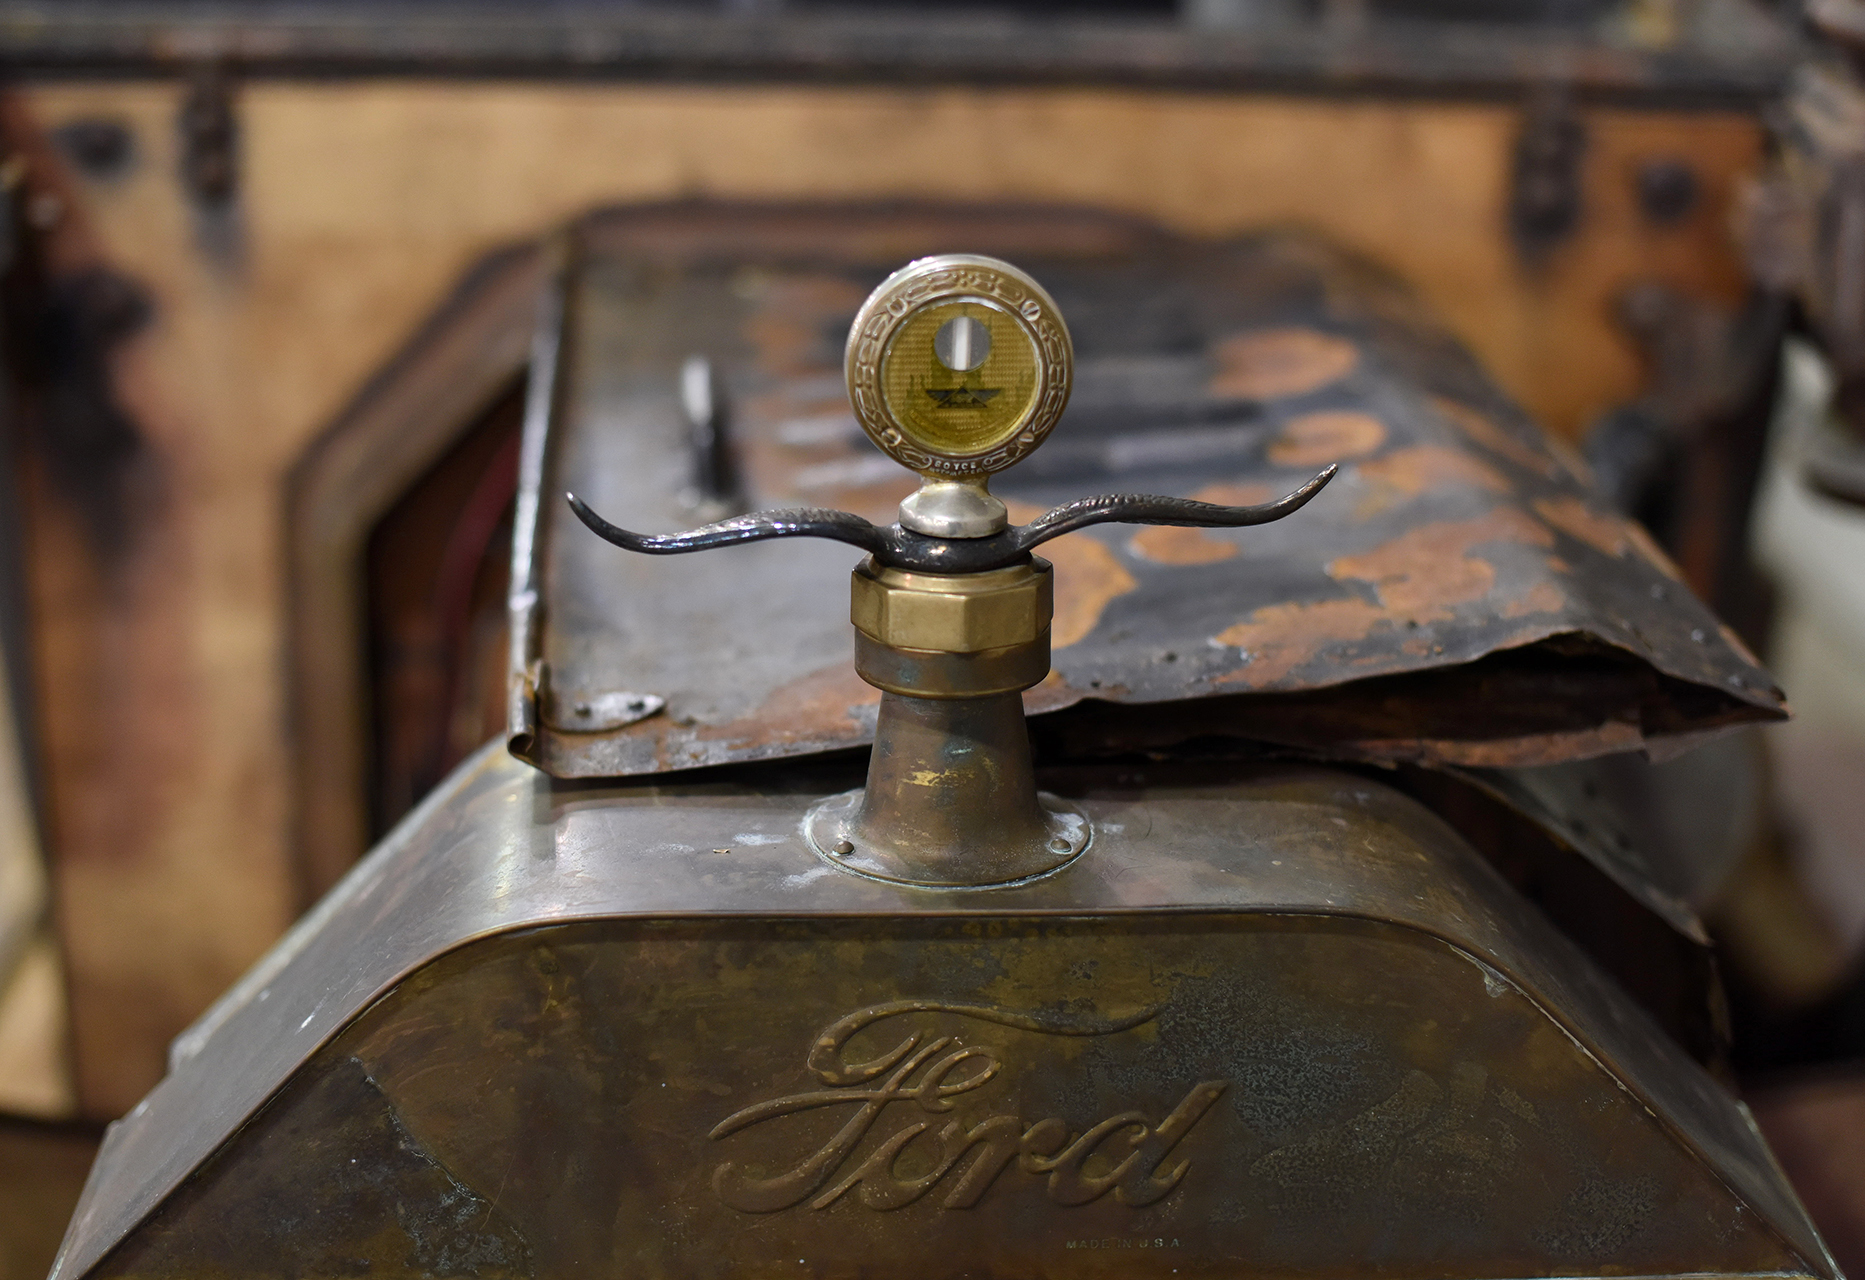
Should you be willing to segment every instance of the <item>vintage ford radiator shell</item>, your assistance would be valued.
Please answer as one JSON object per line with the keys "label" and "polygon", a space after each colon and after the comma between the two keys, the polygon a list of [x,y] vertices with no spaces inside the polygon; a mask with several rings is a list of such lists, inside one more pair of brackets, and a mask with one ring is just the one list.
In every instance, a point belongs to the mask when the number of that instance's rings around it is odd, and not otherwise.
{"label": "vintage ford radiator shell", "polygon": [[1089,852],[1049,878],[998,890],[919,890],[850,875],[813,854],[798,833],[805,804],[854,780],[831,769],[714,783],[596,785],[554,781],[492,747],[465,766],[185,1037],[163,1084],[113,1129],[52,1277],[421,1276],[1295,1275],[1344,1276],[1837,1275],[1743,1109],[1437,817],[1381,783],[1355,773],[1296,765],[1073,769],[1043,780],[1084,805],[1097,830]]}

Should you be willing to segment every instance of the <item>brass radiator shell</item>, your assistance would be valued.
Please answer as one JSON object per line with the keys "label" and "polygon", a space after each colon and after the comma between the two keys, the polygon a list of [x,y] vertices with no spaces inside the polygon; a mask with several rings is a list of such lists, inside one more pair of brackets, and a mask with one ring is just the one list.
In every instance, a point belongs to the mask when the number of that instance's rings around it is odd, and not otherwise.
{"label": "brass radiator shell", "polygon": [[1001,890],[923,890],[851,876],[809,851],[797,828],[809,800],[847,777],[798,776],[794,788],[557,784],[493,749],[462,770],[184,1039],[165,1082],[112,1133],[53,1277],[326,1275],[367,1264],[369,1275],[666,1276],[1428,1274],[1451,1277],[1836,1274],[1741,1108],[1446,827],[1411,800],[1353,773],[1297,766],[1173,768],[1168,780],[1104,768],[1044,776],[1096,823],[1091,851],[1047,879]]}

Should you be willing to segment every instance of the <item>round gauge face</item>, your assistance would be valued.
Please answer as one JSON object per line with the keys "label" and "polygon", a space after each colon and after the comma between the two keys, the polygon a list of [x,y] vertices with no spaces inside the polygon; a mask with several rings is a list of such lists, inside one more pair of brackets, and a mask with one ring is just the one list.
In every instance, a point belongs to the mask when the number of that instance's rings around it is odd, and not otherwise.
{"label": "round gauge face", "polygon": [[864,305],[851,331],[848,353],[849,390],[858,420],[876,444],[898,461],[926,475],[949,477],[984,476],[1011,464],[1033,449],[1054,425],[1067,401],[1072,365],[1071,343],[1053,302],[1035,281],[1009,264],[968,254],[916,261],[888,279]]}
{"label": "round gauge face", "polygon": [[1028,422],[1039,391],[1042,357],[1033,339],[1018,320],[984,299],[963,298],[924,306],[910,313],[895,331],[882,356],[881,379],[883,403],[908,438],[930,452],[955,458],[980,454],[1004,443]]}

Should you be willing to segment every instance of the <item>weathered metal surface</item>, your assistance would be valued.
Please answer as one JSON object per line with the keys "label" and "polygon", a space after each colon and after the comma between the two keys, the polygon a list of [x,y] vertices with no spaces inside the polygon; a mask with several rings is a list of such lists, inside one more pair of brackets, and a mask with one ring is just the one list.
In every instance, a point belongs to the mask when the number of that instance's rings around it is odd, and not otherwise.
{"label": "weathered metal surface", "polygon": [[[1672,888],[1677,878],[1610,843],[1612,828],[1588,832],[1550,822],[1545,806],[1531,802],[1457,769],[1403,766],[1373,775],[1397,785],[1455,828],[1532,904],[1589,955],[1673,1040],[1714,1073],[1727,1077],[1732,1030],[1711,943],[1703,924]],[[1636,760],[1636,755],[1620,754],[1601,762]],[[1589,768],[1595,760],[1552,769]],[[1697,752],[1675,763],[1687,766]],[[1703,860],[1703,850],[1689,852]]]}
{"label": "weathered metal surface", "polygon": [[1657,763],[1629,753],[1537,769],[1456,771],[1460,777],[1479,786],[1535,822],[1554,839],[1585,856],[1634,897],[1686,935],[1709,942],[1695,913],[1712,907],[1736,865],[1766,840],[1767,810],[1764,748],[1753,735],[1737,735],[1706,744],[1681,758]]}
{"label": "weathered metal surface", "polygon": [[843,583],[855,556],[840,546],[760,543],[677,564],[621,554],[578,525],[556,495],[568,487],[630,529],[673,532],[696,522],[678,495],[691,466],[678,394],[682,362],[705,354],[722,386],[745,507],[837,506],[886,523],[915,478],[868,447],[846,404],[839,359],[850,316],[884,272],[915,253],[959,246],[1014,258],[1054,294],[1076,338],[1077,384],[1066,417],[1043,449],[995,482],[1018,519],[1094,492],[1146,491],[1227,503],[1262,502],[1338,460],[1344,472],[1296,518],[1249,532],[1108,527],[1068,535],[1044,548],[1057,570],[1053,676],[1025,697],[1049,741],[1075,751],[1151,748],[1198,736],[1242,737],[1366,757],[1484,765],[1547,764],[1783,714],[1773,682],[1686,589],[1640,529],[1595,503],[1575,470],[1394,282],[1316,242],[1288,235],[1200,246],[1121,219],[1063,211],[680,207],[616,214],[586,227],[550,438],[531,440],[541,459],[537,526],[515,633],[540,696],[576,702],[619,688],[666,698],[666,711],[609,733],[567,733],[536,725],[534,699],[515,708],[513,749],[559,777],[639,774],[861,746],[871,738],[877,693],[854,677]]}
{"label": "weathered metal surface", "polygon": [[724,14],[717,5],[371,4],[310,0],[285,7],[259,0],[202,6],[185,3],[66,3],[12,0],[0,5],[0,62],[15,71],[77,73],[175,70],[215,57],[248,74],[652,76],[961,83],[1107,83],[1517,96],[1553,77],[1592,97],[1650,102],[1753,102],[1774,92],[1801,47],[1794,31],[1756,3],[1699,6],[1671,30],[1629,40],[1642,21],[1631,4],[1604,7],[1596,22],[1538,22],[1518,9],[1515,22],[1380,21],[1352,31],[1331,23],[1297,22],[1225,31],[1151,15],[1024,16],[1008,10],[813,6]]}
{"label": "weathered metal surface", "polygon": [[913,884],[995,886],[1051,872],[1083,852],[1091,838],[1090,822],[1069,806],[1037,792],[1022,707],[1014,692],[962,699],[931,699],[889,693],[883,697],[865,787],[818,803],[806,818],[804,830],[814,849],[851,870]]}
{"label": "weathered metal surface", "polygon": [[[1041,882],[993,891],[914,889],[840,873],[805,846],[798,819],[837,774],[760,775],[770,787],[556,783],[492,748],[446,786],[177,1045],[169,1078],[113,1130],[52,1275],[187,1276],[373,1274],[563,1275],[603,1267],[647,1275],[926,1273],[1099,1275],[1248,1273],[1522,1275],[1787,1273],[1832,1277],[1831,1265],[1739,1107],[1489,868],[1422,808],[1375,782],[1310,768],[1173,770],[1170,786],[1124,770],[1076,770],[1048,779],[1089,811],[1098,831],[1092,852]],[[885,1167],[871,1153],[921,1119],[918,1087],[954,1108],[924,1120],[1016,1144],[995,1179],[928,1161],[934,1138]],[[793,1106],[796,1095],[860,1087],[838,1074],[908,1036],[963,1038],[967,1059],[916,1058],[873,1108]],[[916,1003],[821,1050],[846,1017],[902,999]],[[1139,1138],[1143,1160],[1117,1171],[1098,1144]],[[823,1160],[787,1184],[757,1186],[815,1153]]]}
{"label": "weathered metal surface", "polygon": [[1369,1265],[1446,1276],[1816,1273],[1519,992],[1443,942],[1335,919],[1215,917],[1090,924],[1003,918],[984,939],[963,924],[563,926],[453,954],[374,1007],[95,1275],[114,1276],[328,1274],[357,1257],[379,1275],[569,1276],[605,1266],[636,1276],[967,1276],[1226,1275],[1241,1269],[1358,1277]]}

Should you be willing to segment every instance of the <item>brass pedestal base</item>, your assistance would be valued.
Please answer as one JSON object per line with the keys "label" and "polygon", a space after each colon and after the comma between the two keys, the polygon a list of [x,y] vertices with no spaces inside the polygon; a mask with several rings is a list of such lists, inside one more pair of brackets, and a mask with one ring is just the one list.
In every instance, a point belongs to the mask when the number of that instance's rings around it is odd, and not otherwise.
{"label": "brass pedestal base", "polygon": [[840,868],[888,881],[931,886],[993,886],[1020,882],[1058,870],[1086,850],[1091,835],[1088,820],[1056,798],[1036,793],[1021,699],[1016,693],[957,699],[925,699],[884,692],[866,788],[825,799],[807,813],[804,830],[817,853]]}
{"label": "brass pedestal base", "polygon": [[822,801],[807,814],[804,831],[817,852],[837,868],[884,880],[915,885],[984,887],[1013,884],[1053,872],[1081,854],[1091,839],[1088,821],[1055,798],[1037,794],[1020,691],[1041,681],[1048,672],[1053,577],[1049,564],[1035,559],[1001,569],[967,574],[906,572],[865,562],[853,572],[851,599],[857,673],[883,692],[866,788]]}

